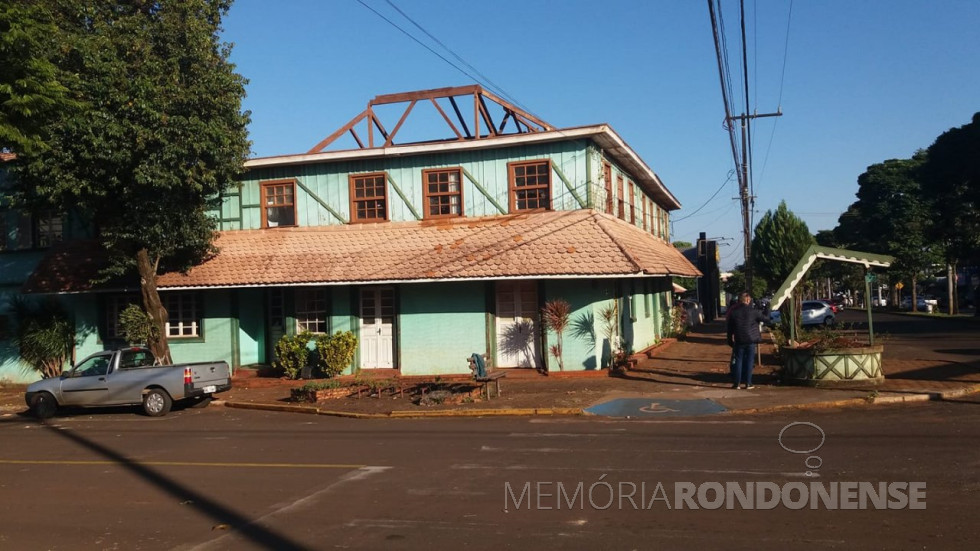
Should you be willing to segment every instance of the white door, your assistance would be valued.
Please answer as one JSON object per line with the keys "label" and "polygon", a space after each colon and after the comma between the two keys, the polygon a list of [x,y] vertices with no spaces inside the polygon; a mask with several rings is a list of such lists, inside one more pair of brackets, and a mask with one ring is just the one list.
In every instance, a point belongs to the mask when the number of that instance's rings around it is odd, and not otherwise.
{"label": "white door", "polygon": [[394,345],[393,330],[395,311],[395,302],[394,289],[390,287],[373,287],[371,288],[362,288],[360,292],[361,367],[370,369],[385,368],[393,368]]}
{"label": "white door", "polygon": [[539,364],[537,284],[532,281],[509,281],[496,283],[496,309],[497,367],[519,367],[534,368]]}

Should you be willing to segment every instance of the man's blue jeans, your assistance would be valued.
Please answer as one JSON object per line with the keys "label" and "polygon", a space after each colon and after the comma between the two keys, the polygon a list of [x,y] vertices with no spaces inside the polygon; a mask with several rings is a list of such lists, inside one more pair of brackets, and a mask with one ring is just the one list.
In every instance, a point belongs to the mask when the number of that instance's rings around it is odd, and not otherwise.
{"label": "man's blue jeans", "polygon": [[733,358],[732,373],[733,385],[744,384],[747,386],[752,386],[752,374],[754,366],[756,353],[756,343],[748,343],[746,344],[735,344],[733,348]]}

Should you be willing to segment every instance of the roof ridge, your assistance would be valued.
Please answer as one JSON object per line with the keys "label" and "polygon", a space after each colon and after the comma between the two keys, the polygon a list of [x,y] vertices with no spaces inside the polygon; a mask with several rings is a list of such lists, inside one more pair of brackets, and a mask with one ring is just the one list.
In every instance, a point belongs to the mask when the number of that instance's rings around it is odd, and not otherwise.
{"label": "roof ridge", "polygon": [[637,271],[643,271],[643,269],[635,257],[624,245],[620,243],[616,236],[600,222],[608,217],[612,219],[611,223],[615,223],[616,218],[614,218],[610,215],[599,211],[597,209],[593,209],[592,218],[596,220],[596,224],[610,239],[620,250],[624,255],[633,265]]}

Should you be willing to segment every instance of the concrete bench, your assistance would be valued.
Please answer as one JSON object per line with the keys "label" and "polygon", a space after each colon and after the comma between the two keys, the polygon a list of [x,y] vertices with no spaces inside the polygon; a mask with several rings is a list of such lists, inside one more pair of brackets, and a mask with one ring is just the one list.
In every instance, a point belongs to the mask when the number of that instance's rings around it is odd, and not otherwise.
{"label": "concrete bench", "polygon": [[488,401],[492,398],[491,387],[491,382],[498,398],[501,394],[500,383],[500,379],[506,377],[506,372],[493,370],[490,359],[485,353],[482,357],[484,361],[485,369],[485,376],[481,377],[477,376],[477,367],[472,356],[466,358],[475,381],[480,384],[481,394],[485,394]]}

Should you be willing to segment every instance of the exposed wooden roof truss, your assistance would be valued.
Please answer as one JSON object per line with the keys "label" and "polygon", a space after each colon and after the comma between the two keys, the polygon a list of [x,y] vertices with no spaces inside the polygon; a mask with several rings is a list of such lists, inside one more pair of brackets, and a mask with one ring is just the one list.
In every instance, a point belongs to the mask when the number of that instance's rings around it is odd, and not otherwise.
{"label": "exposed wooden roof truss", "polygon": [[[369,102],[366,109],[341,128],[325,138],[307,153],[321,152],[349,132],[360,149],[391,146],[395,145],[395,138],[417,104],[431,103],[447,125],[452,134],[446,141],[477,140],[490,137],[555,130],[556,128],[534,116],[476,85],[472,85],[377,96]],[[408,104],[389,133],[382,121],[378,106]],[[472,102],[472,109],[467,109],[466,101]],[[419,143],[410,141],[403,143]]]}

